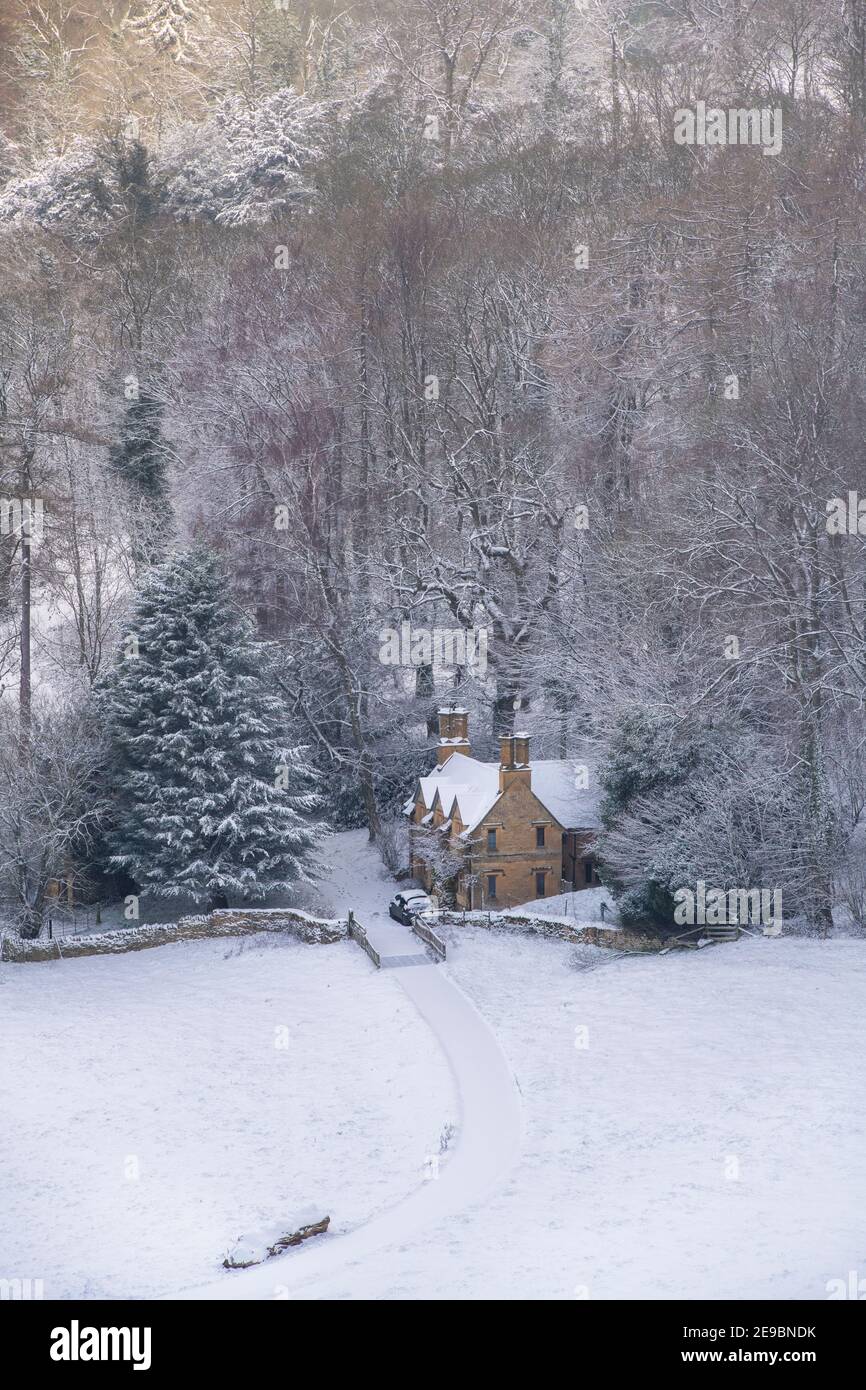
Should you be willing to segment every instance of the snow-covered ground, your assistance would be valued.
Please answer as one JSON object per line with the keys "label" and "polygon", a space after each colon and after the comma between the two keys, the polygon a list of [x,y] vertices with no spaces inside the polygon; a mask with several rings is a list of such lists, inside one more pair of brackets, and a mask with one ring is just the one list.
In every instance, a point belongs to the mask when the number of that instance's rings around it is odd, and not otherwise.
{"label": "snow-covered ground", "polygon": [[[489,937],[476,928],[451,955],[448,968],[479,1005],[512,1062],[524,1102],[525,1151],[508,1191],[490,1204],[466,1235],[465,1287],[488,1296],[568,1296],[683,1298],[822,1298],[826,1281],[857,1267],[866,1275],[866,1094],[854,1044],[866,998],[866,947],[864,943],[750,940],[699,952],[610,960],[605,951],[528,938]],[[480,1259],[482,1228],[488,1249],[499,1247],[499,1260]]]}
{"label": "snow-covered ground", "polygon": [[375,848],[371,846],[367,832],[362,829],[333,834],[323,845],[321,856],[323,864],[323,880],[320,886],[320,896],[325,905],[326,915],[345,916],[350,909],[364,926],[377,919],[391,920],[388,916],[388,902],[398,889],[409,885],[398,885],[385,868]]}
{"label": "snow-covered ground", "polygon": [[430,1032],[392,974],[377,972],[355,944],[305,946],[280,937],[180,943],[125,955],[0,967],[0,1115],[0,1278],[42,1278],[46,1297],[149,1298],[216,1276],[224,1253],[240,1235],[263,1227],[278,1235],[299,1209],[320,1208],[336,1233],[363,1222],[424,1184],[430,1156],[439,1153],[441,1132],[454,1121],[456,1103],[449,1069]]}
{"label": "snow-covered ground", "polygon": [[705,1298],[822,1299],[829,1279],[866,1276],[866,1106],[857,1045],[866,990],[866,950],[862,943],[751,940],[698,952],[617,959],[603,950],[469,929],[452,950],[446,969],[481,1007],[513,1066],[523,1105],[523,1156],[499,1192],[462,1216],[311,1289],[313,1297],[506,1299]]}
{"label": "snow-covered ground", "polygon": [[[359,1245],[343,1266],[314,1242],[271,1263],[291,1273],[292,1298],[823,1298],[829,1279],[866,1276],[866,1113],[859,1049],[866,989],[866,944],[861,940],[750,939],[697,952],[622,958],[604,949],[452,926],[447,966],[437,968],[473,1001],[494,1033],[513,1073],[522,1109],[522,1151],[489,1193],[432,1220],[380,1249]],[[375,972],[357,947],[255,941],[190,943],[125,956],[6,968],[0,994],[4,1056],[17,1059],[0,1084],[6,1127],[0,1247],[11,1267],[0,1275],[46,1278],[46,1293],[124,1296],[169,1292],[212,1278],[227,1243],[246,1230],[280,1225],[280,1213],[322,1204],[339,1232],[413,1200],[446,1121],[462,1118],[441,1050],[400,984],[400,972]],[[384,919],[393,885],[359,831],[333,840],[327,898],[336,913],[352,907],[365,925]],[[289,1049],[274,1049],[274,1028],[288,1026]],[[127,1180],[123,1163],[138,1155],[142,1176]],[[297,1277],[310,1257],[308,1288]]]}
{"label": "snow-covered ground", "polygon": [[[530,912],[534,915],[573,925],[609,926],[618,924],[619,920],[615,905],[607,889],[600,886],[535,900],[530,903],[504,910],[503,915],[520,916]],[[604,917],[600,910],[604,906]]]}

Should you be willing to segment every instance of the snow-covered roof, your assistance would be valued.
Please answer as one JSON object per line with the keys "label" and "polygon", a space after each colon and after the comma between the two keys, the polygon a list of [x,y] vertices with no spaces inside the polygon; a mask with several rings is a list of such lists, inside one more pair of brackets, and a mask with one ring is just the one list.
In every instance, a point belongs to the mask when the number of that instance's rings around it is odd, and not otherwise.
{"label": "snow-covered roof", "polygon": [[419,778],[419,787],[425,807],[431,807],[439,784],[435,773],[429,776]]}
{"label": "snow-covered roof", "polygon": [[[468,830],[473,828],[487,813],[499,796],[499,777],[497,764],[485,763],[461,753],[453,753],[441,768],[437,768],[429,778],[420,780],[432,783],[439,793],[445,814],[453,814],[453,807],[456,799],[462,821]],[[429,803],[425,791],[425,805]]]}
{"label": "snow-covered roof", "polygon": [[[599,808],[601,791],[593,763],[578,764],[577,760],[540,760],[530,762],[532,791],[564,828],[600,829]],[[576,785],[578,779],[576,770],[579,765],[586,766],[588,773],[588,786],[584,788]]]}
{"label": "snow-covered roof", "polygon": [[[418,779],[425,806],[432,807],[437,791],[444,815],[453,816],[456,801],[464,827],[464,837],[474,830],[499,799],[499,764],[486,763],[461,753],[454,753],[428,776]],[[600,824],[598,815],[599,787],[591,764],[585,764],[589,769],[589,787],[578,787],[577,760],[534,760],[530,763],[532,792],[563,828],[597,829]]]}
{"label": "snow-covered roof", "polygon": [[[455,805],[459,811],[460,818],[464,825],[474,824],[485,812],[480,806],[486,807],[492,804],[490,787],[483,782],[466,780],[452,781],[445,779],[439,783],[438,791],[444,813],[453,816]],[[498,775],[491,792],[498,794]]]}

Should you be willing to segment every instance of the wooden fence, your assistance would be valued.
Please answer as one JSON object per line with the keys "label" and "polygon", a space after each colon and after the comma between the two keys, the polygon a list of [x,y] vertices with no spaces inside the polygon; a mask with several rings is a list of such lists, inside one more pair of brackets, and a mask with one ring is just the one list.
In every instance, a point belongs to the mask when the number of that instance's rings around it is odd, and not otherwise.
{"label": "wooden fence", "polygon": [[413,933],[434,951],[439,959],[444,961],[446,957],[446,945],[443,939],[439,936],[428,926],[414,919],[412,927]]}
{"label": "wooden fence", "polygon": [[348,934],[367,954],[377,968],[381,968],[381,957],[369,941],[365,930],[355,919],[354,914],[350,911],[348,915]]}

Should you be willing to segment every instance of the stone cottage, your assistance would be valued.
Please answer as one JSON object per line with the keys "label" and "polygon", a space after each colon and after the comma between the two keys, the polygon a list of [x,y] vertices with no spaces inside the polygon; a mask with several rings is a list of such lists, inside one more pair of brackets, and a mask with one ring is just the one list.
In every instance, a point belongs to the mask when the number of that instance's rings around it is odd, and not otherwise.
{"label": "stone cottage", "polygon": [[519,732],[501,739],[499,763],[482,762],[472,756],[466,709],[452,707],[439,711],[439,737],[436,768],[418,781],[414,795],[403,807],[410,820],[411,873],[430,891],[448,880],[459,905],[466,908],[505,907],[592,886],[599,881],[592,847],[599,828],[597,782],[589,766],[566,760],[531,760],[529,735]]}

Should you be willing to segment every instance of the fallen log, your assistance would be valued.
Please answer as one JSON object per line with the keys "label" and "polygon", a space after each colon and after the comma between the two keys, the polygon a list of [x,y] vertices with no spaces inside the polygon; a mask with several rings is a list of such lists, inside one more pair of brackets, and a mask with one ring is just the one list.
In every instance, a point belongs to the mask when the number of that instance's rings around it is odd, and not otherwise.
{"label": "fallen log", "polygon": [[323,1234],[327,1231],[330,1221],[330,1215],[318,1220],[309,1221],[287,1234],[281,1236],[271,1244],[271,1237],[263,1238],[260,1234],[240,1237],[224,1259],[221,1266],[226,1269],[242,1269],[261,1264],[266,1260],[280,1255],[285,1249],[299,1245],[304,1241],[318,1234]]}

